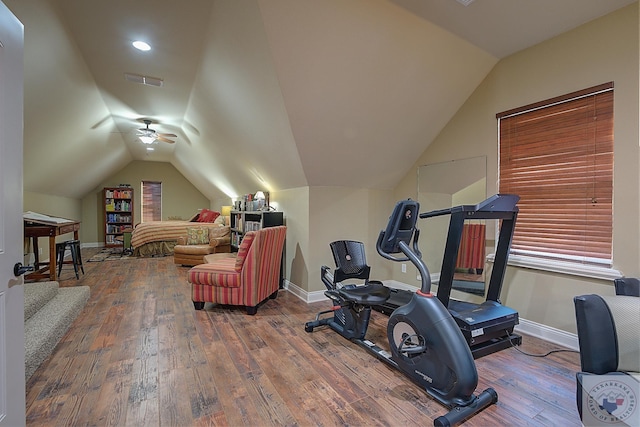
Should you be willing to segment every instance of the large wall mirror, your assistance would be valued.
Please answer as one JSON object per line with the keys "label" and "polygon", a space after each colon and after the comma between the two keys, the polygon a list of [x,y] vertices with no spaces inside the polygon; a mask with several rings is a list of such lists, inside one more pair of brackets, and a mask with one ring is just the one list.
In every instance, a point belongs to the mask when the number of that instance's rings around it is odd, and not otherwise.
{"label": "large wall mirror", "polygon": [[[482,156],[426,165],[418,166],[418,198],[421,212],[450,208],[459,205],[474,205],[486,199],[486,156]],[[452,289],[463,291],[478,295],[485,295],[485,285],[486,224],[484,220],[465,221],[465,228],[458,256]],[[436,284],[440,274],[448,231],[450,216],[446,215],[420,220],[418,224],[420,231],[420,246],[424,260]]]}

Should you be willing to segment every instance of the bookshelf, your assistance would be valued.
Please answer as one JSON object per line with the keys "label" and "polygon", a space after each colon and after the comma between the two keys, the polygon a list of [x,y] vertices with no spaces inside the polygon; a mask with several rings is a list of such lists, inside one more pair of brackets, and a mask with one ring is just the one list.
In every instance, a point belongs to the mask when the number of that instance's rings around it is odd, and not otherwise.
{"label": "bookshelf", "polygon": [[133,214],[134,192],[132,188],[128,187],[104,187],[103,192],[104,220],[105,242],[105,247],[122,247],[123,243],[117,240],[118,237],[123,235],[124,230],[128,231],[133,229]]}
{"label": "bookshelf", "polygon": [[231,222],[230,226],[231,232],[231,251],[237,251],[245,232],[258,230],[262,228],[284,225],[282,212],[268,211],[231,211]]}

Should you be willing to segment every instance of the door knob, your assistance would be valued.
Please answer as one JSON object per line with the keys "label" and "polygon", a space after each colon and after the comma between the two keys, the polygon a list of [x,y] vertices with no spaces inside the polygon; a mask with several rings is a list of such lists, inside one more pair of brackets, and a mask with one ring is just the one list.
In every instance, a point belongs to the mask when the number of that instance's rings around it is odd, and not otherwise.
{"label": "door knob", "polygon": [[16,277],[20,276],[24,274],[29,271],[33,271],[35,267],[31,266],[23,266],[23,264],[19,262],[14,265],[14,267],[13,272]]}

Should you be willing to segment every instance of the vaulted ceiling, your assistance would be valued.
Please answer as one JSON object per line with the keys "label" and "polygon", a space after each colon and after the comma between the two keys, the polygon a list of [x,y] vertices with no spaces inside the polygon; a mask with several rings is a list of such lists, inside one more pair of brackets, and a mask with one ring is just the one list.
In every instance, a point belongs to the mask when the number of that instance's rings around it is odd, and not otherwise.
{"label": "vaulted ceiling", "polygon": [[[79,199],[133,160],[170,162],[206,196],[213,200],[263,189],[272,191],[305,186],[340,186],[392,189],[500,59],[638,0],[477,0],[466,6],[455,0],[147,0],[3,0],[25,26],[24,190]],[[174,145],[158,141],[150,153],[136,136],[144,118],[152,120],[151,129],[177,135]],[[134,83],[125,79],[125,73],[162,79],[162,87]],[[149,52],[139,52],[130,45],[135,40],[144,40],[153,47]]]}

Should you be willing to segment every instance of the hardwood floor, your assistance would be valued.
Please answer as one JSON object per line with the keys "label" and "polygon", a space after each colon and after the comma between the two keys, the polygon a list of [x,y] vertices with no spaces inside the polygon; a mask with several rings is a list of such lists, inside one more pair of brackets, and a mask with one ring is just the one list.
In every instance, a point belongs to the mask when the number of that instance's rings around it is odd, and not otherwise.
{"label": "hardwood floor", "polygon": [[[76,281],[73,271],[63,270],[61,286],[90,285],[92,298],[51,356],[40,367],[27,383],[27,424],[33,426],[178,426],[383,425],[393,426],[432,425],[433,419],[447,412],[401,374],[369,355],[366,351],[327,329],[318,329],[311,334],[304,332],[304,322],[313,319],[317,311],[330,307],[328,302],[307,304],[285,290],[259,308],[256,316],[248,316],[243,309],[206,306],[204,311],[194,311],[185,277],[187,268],[174,265],[172,257],[98,262],[86,262],[93,250],[82,249],[86,274]],[[579,367],[579,356],[574,353],[556,353],[544,358],[529,357],[512,348],[478,359],[479,391],[491,386],[499,393],[499,402],[462,424],[466,426],[581,426],[575,404],[575,372]],[[386,316],[374,312],[368,338],[383,346],[386,335]],[[558,347],[524,335],[522,349],[536,354]]]}

